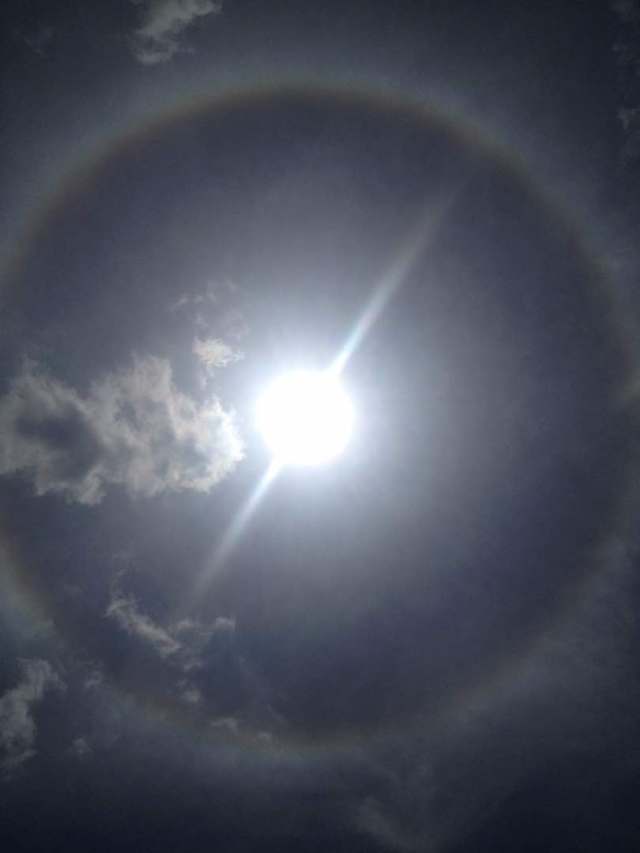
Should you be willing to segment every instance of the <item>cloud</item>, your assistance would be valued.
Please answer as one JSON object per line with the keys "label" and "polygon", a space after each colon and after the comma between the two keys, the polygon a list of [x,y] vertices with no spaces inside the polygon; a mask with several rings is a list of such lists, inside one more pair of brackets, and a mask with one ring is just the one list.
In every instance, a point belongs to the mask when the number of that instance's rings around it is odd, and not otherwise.
{"label": "cloud", "polygon": [[192,307],[205,305],[216,306],[219,300],[221,291],[231,291],[235,290],[235,285],[230,281],[225,279],[220,283],[209,281],[203,291],[182,293],[179,298],[169,304],[168,310],[172,312],[181,311]]}
{"label": "cloud", "polygon": [[233,717],[224,717],[211,720],[210,726],[215,729],[219,729],[223,731],[227,734],[231,734],[237,736],[239,733],[240,728],[238,720]]}
{"label": "cloud", "polygon": [[89,672],[84,681],[83,686],[84,690],[89,691],[95,691],[102,687],[104,683],[104,674],[98,669],[94,669]]}
{"label": "cloud", "polygon": [[72,742],[70,750],[73,755],[79,759],[83,759],[90,755],[92,751],[91,745],[86,737],[77,737]]}
{"label": "cloud", "polygon": [[23,764],[35,755],[36,724],[32,714],[33,706],[41,700],[47,690],[51,688],[64,689],[64,684],[47,661],[39,659],[22,661],[23,677],[17,686],[7,691],[0,699],[0,746],[3,756],[0,760],[0,767],[6,775]]}
{"label": "cloud", "polygon": [[234,617],[217,617],[214,622],[213,627],[213,632],[230,634],[235,632],[236,626],[236,621]]}
{"label": "cloud", "polygon": [[156,623],[147,615],[140,610],[136,601],[132,596],[128,596],[118,593],[111,601],[106,612],[107,617],[111,618],[127,633],[138,638],[147,645],[151,647],[164,659],[176,654],[182,648],[180,643],[173,638],[169,632]]}
{"label": "cloud", "polygon": [[243,358],[243,353],[235,350],[221,339],[217,338],[209,338],[203,339],[196,337],[193,343],[192,350],[194,354],[202,364],[206,373],[210,376],[218,369],[226,366]]}
{"label": "cloud", "polygon": [[[241,290],[231,279],[226,278],[219,281],[209,281],[201,291],[185,292],[167,306],[167,311],[180,314],[192,321],[194,326],[204,337],[202,343],[219,342],[231,352],[232,358],[224,364],[242,359],[243,355],[241,351],[235,349],[227,343],[231,339],[237,341],[245,337],[249,331],[242,303]],[[193,345],[193,352],[199,354],[196,350],[201,348],[197,338]],[[207,352],[204,348],[203,355]]]}
{"label": "cloud", "polygon": [[111,598],[104,614],[120,629],[157,656],[163,664],[163,683],[202,721],[213,719],[212,725],[230,729],[224,722],[232,717],[254,731],[264,730],[266,726],[281,728],[285,721],[271,706],[271,691],[251,665],[239,652],[236,642],[236,619],[232,616],[217,616],[208,624],[190,617],[163,624],[145,611],[137,598],[123,589],[124,572],[118,572],[112,586]]}
{"label": "cloud", "polygon": [[197,19],[219,14],[222,10],[222,2],[214,2],[214,0],[131,0],[138,5],[142,5],[142,25],[134,31],[131,43],[134,56],[141,64],[154,65],[170,61],[176,53],[185,50],[181,40],[183,34]]}
{"label": "cloud", "polygon": [[[183,619],[164,627],[142,610],[136,598],[122,589],[124,572],[118,572],[112,585],[111,598],[105,614],[129,635],[135,637],[152,650],[162,659],[171,661],[181,673],[187,674],[202,667],[203,659],[214,635],[230,635],[235,632],[236,624],[234,618],[223,616],[216,617],[210,626],[193,619]],[[183,679],[180,686],[186,691],[195,689],[193,685]]]}
{"label": "cloud", "polygon": [[0,474],[24,473],[32,479],[36,494],[58,493],[70,501],[91,505],[99,503],[110,485],[124,486],[132,495],[153,496],[165,491],[193,490],[206,493],[232,470],[243,455],[242,444],[231,416],[214,396],[201,405],[175,388],[169,363],[161,358],[135,358],[132,368],[108,375],[94,384],[85,398],[67,385],[38,371],[32,363],[27,365],[0,403]]}
{"label": "cloud", "polygon": [[193,707],[199,705],[202,700],[202,695],[199,689],[189,686],[185,686],[181,695],[182,700],[188,705]]}

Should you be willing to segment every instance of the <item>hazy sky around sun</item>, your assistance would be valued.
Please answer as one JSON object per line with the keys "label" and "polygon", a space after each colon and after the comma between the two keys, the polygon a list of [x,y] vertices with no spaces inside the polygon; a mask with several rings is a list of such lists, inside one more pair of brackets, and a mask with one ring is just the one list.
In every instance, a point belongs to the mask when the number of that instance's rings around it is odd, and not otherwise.
{"label": "hazy sky around sun", "polygon": [[[637,559],[638,215],[640,10],[636,2],[546,5],[523,3],[265,3],[252,0],[140,0],[87,4],[9,1],[2,10],[3,133],[0,270],[0,841],[7,850],[84,849],[343,851],[634,850],[638,829],[633,807],[638,793]],[[323,440],[339,435],[331,465],[272,465],[290,460],[260,420],[258,402],[279,377],[337,366],[352,409],[340,424],[325,418],[333,403],[299,387],[285,419]]]}

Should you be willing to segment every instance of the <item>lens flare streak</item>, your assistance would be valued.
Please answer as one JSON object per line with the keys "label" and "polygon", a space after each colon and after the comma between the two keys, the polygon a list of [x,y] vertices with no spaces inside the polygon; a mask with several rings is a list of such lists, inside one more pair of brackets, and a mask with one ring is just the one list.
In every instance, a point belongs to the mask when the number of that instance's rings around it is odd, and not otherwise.
{"label": "lens flare streak", "polygon": [[390,301],[406,281],[408,275],[422,252],[433,239],[443,219],[450,208],[457,193],[453,192],[437,204],[429,203],[412,231],[407,237],[387,272],[374,287],[373,292],[361,315],[338,355],[331,365],[330,372],[336,375],[340,375],[347,363],[379,318]]}
{"label": "lens flare streak", "polygon": [[212,582],[225,566],[230,556],[238,544],[246,527],[262,502],[271,486],[280,472],[282,467],[277,461],[273,461],[269,466],[245,502],[238,511],[232,522],[227,528],[214,551],[210,560],[196,581],[183,608],[184,613],[189,613],[205,593]]}

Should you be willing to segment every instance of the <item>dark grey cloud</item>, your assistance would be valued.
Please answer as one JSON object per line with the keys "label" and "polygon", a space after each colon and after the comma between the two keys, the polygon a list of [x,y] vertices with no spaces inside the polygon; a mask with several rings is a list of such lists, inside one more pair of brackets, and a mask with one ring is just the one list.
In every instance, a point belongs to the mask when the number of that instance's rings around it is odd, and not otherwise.
{"label": "dark grey cloud", "polygon": [[41,659],[22,660],[22,679],[16,686],[6,691],[0,698],[0,768],[7,775],[33,757],[36,753],[35,745],[37,730],[33,712],[34,707],[40,702],[48,689],[64,689],[64,684],[49,662]]}
{"label": "dark grey cloud", "polygon": [[142,7],[140,26],[135,30],[131,40],[132,51],[138,61],[146,65],[154,65],[166,62],[172,59],[176,53],[187,50],[183,41],[184,32],[199,19],[218,14],[222,11],[222,3],[211,0],[131,0]]}
{"label": "dark grey cloud", "polygon": [[179,391],[174,384],[170,365],[165,359],[137,357],[130,368],[107,375],[95,383],[84,398],[71,387],[28,364],[14,381],[8,394],[0,400],[0,474],[23,473],[33,481],[36,494],[58,493],[70,501],[91,505],[99,503],[109,486],[123,486],[133,495],[153,496],[165,491],[193,490],[206,493],[231,471],[243,455],[242,444],[232,417],[214,396],[201,404]]}

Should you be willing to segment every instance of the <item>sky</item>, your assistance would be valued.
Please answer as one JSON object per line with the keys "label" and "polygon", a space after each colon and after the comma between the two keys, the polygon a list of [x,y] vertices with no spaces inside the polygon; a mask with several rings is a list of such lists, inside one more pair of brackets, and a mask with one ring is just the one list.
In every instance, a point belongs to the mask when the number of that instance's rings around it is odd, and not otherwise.
{"label": "sky", "polygon": [[[0,384],[0,843],[5,850],[308,852],[634,851],[638,848],[640,778],[639,477],[640,303],[640,2],[612,2],[259,2],[255,0],[122,0],[90,3],[5,0],[1,15]],[[322,370],[336,364],[355,411],[352,440],[330,465],[276,469],[256,425],[256,400],[273,379],[291,370]]]}

